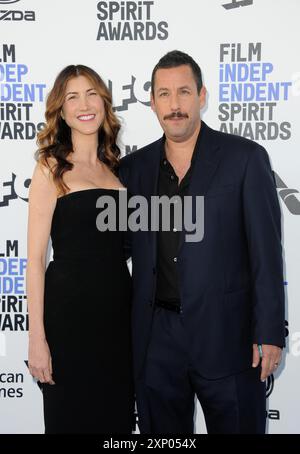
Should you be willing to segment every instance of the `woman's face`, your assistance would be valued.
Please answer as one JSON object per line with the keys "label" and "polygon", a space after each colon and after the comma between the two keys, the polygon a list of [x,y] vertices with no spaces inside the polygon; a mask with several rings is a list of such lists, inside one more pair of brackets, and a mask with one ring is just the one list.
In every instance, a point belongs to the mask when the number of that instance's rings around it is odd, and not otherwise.
{"label": "woman's face", "polygon": [[103,122],[105,114],[104,105],[104,101],[97,91],[95,86],[93,86],[92,82],[84,76],[78,76],[69,80],[66,87],[65,95],[61,113],[62,117],[71,129],[73,135],[89,135],[98,134],[98,130]]}

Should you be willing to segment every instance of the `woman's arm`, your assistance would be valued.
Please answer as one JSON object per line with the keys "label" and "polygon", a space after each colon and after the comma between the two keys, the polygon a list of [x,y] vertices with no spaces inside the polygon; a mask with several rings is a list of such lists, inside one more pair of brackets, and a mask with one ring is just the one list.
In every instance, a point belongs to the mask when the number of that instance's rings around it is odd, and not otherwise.
{"label": "woman's arm", "polygon": [[44,312],[44,284],[46,257],[50,234],[52,218],[56,203],[57,197],[57,193],[56,188],[53,182],[50,170],[38,163],[35,168],[30,186],[29,199],[28,234],[27,242],[28,246],[27,259],[27,294],[29,318],[29,369],[31,374],[40,381],[52,383],[52,371],[51,356],[48,345],[46,340],[43,320]]}

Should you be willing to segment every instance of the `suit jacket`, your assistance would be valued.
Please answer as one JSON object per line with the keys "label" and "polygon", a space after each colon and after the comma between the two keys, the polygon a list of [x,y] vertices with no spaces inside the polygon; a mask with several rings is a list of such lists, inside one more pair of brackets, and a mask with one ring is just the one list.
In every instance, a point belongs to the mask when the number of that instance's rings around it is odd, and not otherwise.
{"label": "suit jacket", "polygon": [[[256,143],[244,138],[215,131],[210,128],[202,120],[200,133],[196,145],[198,149],[189,187],[189,196],[204,195],[204,239],[199,242],[185,242],[186,231],[182,230],[177,262],[184,324],[188,337],[191,357],[196,361],[202,376],[211,379],[221,378],[249,368],[252,364],[252,343],[284,346],[284,295],[281,238],[281,216],[274,178],[266,150]],[[139,231],[131,234],[132,271],[133,283],[133,345],[135,374],[136,380],[142,376],[144,362],[150,337],[156,284],[156,248],[157,233]],[[150,197],[157,194],[160,157],[163,142],[163,138],[123,158],[120,164],[120,179],[127,188],[130,195],[142,195],[150,201]]]}

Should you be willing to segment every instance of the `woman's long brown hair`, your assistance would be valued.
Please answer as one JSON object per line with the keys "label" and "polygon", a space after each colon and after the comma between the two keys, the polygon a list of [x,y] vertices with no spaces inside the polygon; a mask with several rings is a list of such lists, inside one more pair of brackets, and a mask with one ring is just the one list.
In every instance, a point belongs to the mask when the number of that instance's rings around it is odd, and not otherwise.
{"label": "woman's long brown hair", "polygon": [[[114,172],[118,166],[120,151],[116,143],[119,130],[120,130],[120,124],[112,109],[112,98],[110,92],[101,78],[93,69],[83,65],[69,65],[59,73],[51,90],[47,98],[45,116],[46,120],[46,124],[43,130],[38,133],[37,139],[38,149],[36,155],[37,160],[42,164],[49,168],[53,176],[53,180],[60,194],[65,194],[69,189],[63,179],[63,174],[73,168],[73,164],[67,160],[68,155],[73,152],[71,136],[71,129],[61,117],[61,112],[64,101],[66,87],[69,80],[75,77],[84,76],[91,81],[95,89],[103,99],[105,112],[104,119],[98,133],[98,158],[107,165]],[[55,165],[49,159],[54,158]]]}

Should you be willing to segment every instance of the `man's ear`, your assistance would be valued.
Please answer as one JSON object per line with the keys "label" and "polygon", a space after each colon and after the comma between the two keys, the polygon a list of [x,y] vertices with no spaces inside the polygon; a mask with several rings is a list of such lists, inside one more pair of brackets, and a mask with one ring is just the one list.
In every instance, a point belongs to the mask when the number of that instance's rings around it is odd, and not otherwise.
{"label": "man's ear", "polygon": [[151,105],[151,109],[154,110],[152,111],[156,113],[155,104],[154,98],[152,92],[151,94],[150,101]]}
{"label": "man's ear", "polygon": [[205,86],[203,85],[201,88],[199,95],[200,105],[200,109],[201,109],[205,106],[206,102],[206,95],[207,91]]}

